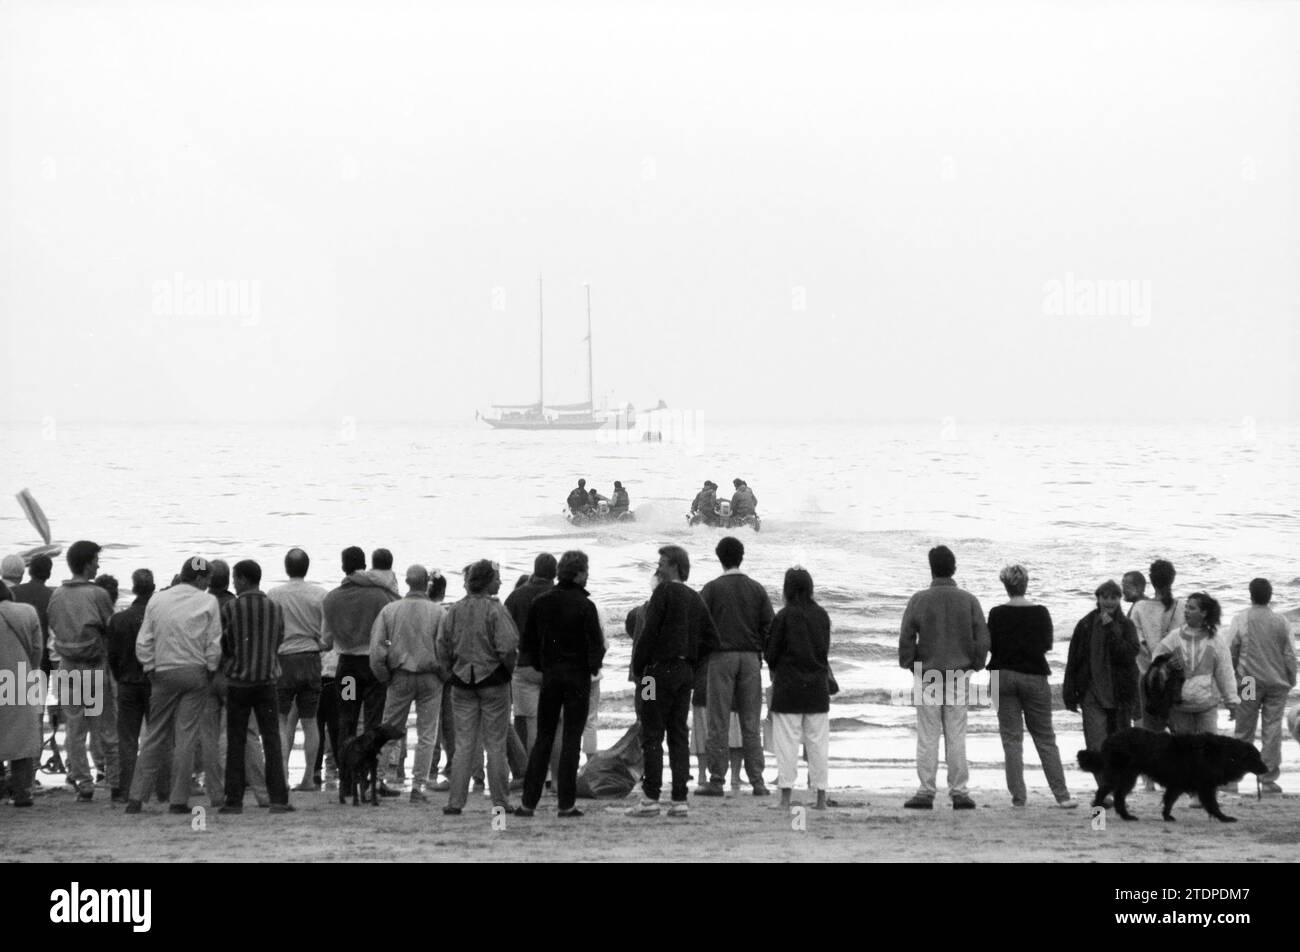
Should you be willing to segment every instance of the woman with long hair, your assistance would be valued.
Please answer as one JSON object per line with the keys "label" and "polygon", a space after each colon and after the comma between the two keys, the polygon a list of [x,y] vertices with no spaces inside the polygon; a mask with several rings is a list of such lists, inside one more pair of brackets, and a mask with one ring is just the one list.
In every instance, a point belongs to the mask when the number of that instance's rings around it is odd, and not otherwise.
{"label": "woman with long hair", "polygon": [[830,617],[813,599],[813,579],[805,569],[796,566],[787,570],[784,581],[784,607],[777,613],[767,636],[764,653],[772,677],[772,700],[770,705],[782,808],[789,808],[796,776],[799,746],[802,741],[807,753],[810,789],[816,790],[816,809],[825,809],[828,783],[830,669],[828,659],[830,636]]}
{"label": "woman with long hair", "polygon": [[1169,727],[1172,733],[1217,733],[1218,706],[1224,702],[1235,716],[1239,702],[1233,666],[1226,638],[1215,637],[1221,622],[1221,607],[1217,601],[1206,593],[1198,592],[1186,597],[1184,609],[1185,623],[1170,632],[1160,643],[1152,658],[1173,654],[1185,675],[1180,702],[1170,709]]}

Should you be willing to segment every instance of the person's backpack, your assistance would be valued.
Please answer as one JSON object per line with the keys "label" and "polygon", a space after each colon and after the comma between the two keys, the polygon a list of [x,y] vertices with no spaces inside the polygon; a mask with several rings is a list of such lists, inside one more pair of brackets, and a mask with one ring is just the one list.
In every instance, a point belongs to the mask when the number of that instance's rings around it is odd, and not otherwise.
{"label": "person's backpack", "polygon": [[1181,663],[1174,655],[1168,654],[1155,658],[1142,680],[1146,713],[1156,717],[1166,717],[1173,706],[1181,703],[1183,686],[1185,678]]}

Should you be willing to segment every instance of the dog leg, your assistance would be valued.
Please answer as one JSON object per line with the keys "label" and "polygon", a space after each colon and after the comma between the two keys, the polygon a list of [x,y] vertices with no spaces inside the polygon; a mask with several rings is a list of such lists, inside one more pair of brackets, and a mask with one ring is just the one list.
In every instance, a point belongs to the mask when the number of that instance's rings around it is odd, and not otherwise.
{"label": "dog leg", "polygon": [[1171,811],[1177,799],[1181,796],[1183,791],[1176,787],[1171,785],[1166,787],[1163,797],[1162,804],[1162,815],[1164,820],[1171,822],[1175,821]]}
{"label": "dog leg", "polygon": [[1126,805],[1126,797],[1132,790],[1136,782],[1137,774],[1127,773],[1119,777],[1114,789],[1114,803],[1117,814],[1126,821],[1136,821],[1138,818],[1129,812]]}
{"label": "dog leg", "polygon": [[1236,818],[1225,815],[1221,810],[1217,801],[1217,790],[1213,784],[1200,788],[1199,795],[1201,803],[1209,815],[1216,818],[1222,822],[1236,822]]}
{"label": "dog leg", "polygon": [[1113,787],[1104,781],[1099,779],[1099,785],[1093,799],[1092,806],[1097,807],[1104,806],[1104,802]]}

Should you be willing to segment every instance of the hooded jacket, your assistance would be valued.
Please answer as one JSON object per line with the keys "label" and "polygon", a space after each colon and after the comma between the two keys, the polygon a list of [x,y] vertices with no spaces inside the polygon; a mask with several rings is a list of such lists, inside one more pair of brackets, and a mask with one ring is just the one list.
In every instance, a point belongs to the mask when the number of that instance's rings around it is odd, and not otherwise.
{"label": "hooded jacket", "polygon": [[1191,629],[1184,625],[1170,632],[1160,643],[1153,656],[1157,658],[1167,654],[1176,655],[1180,660],[1185,676],[1180,703],[1172,709],[1182,713],[1200,713],[1217,708],[1222,702],[1234,707],[1239,701],[1227,639],[1223,634],[1211,637],[1205,628]]}
{"label": "hooded jacket", "polygon": [[356,571],[345,577],[339,587],[328,593],[323,603],[323,631],[322,644],[325,649],[336,647],[341,655],[369,655],[371,635],[375,620],[386,605],[398,599],[398,595],[364,571]]}

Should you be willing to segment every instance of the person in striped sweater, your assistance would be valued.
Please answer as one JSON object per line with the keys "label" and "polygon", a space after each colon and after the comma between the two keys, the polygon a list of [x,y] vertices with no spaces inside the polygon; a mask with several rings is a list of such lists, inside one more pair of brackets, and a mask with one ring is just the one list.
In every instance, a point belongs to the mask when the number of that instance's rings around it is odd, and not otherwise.
{"label": "person in striped sweater", "polygon": [[260,590],[262,571],[259,564],[251,559],[236,563],[233,571],[236,595],[222,610],[221,664],[217,690],[226,698],[228,744],[226,763],[225,803],[219,813],[241,813],[245,784],[245,746],[250,712],[255,716],[265,753],[265,768],[271,813],[290,812],[285,767],[282,759],[277,706],[276,686],[280,675],[279,648],[284,636],[284,620],[280,607]]}

